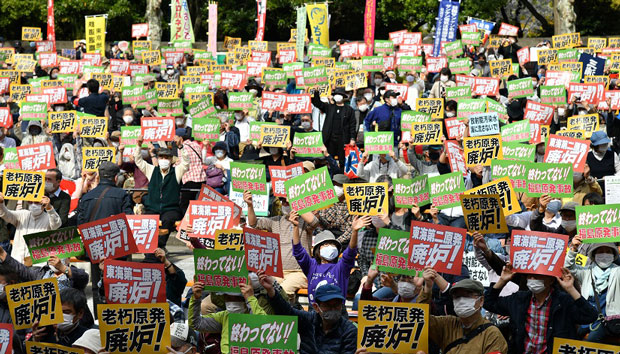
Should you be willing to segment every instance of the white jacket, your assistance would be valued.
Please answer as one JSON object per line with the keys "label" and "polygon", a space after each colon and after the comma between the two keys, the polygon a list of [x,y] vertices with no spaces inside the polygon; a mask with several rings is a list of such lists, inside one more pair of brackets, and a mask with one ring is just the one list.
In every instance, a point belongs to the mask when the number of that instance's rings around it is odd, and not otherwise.
{"label": "white jacket", "polygon": [[[362,174],[360,177],[366,178],[370,183],[375,182],[379,176],[384,174],[380,172],[380,159],[378,158],[364,165],[361,160],[359,168]],[[407,167],[400,159],[395,162],[394,160],[389,161],[388,164],[387,174],[392,178],[400,178],[408,172]]]}
{"label": "white jacket", "polygon": [[[567,253],[564,266],[569,269],[574,276],[581,284],[581,294],[587,300],[587,294],[593,294],[592,283],[592,273],[591,269],[597,265],[592,263],[584,268],[576,265],[575,260],[578,253],[571,249]],[[612,263],[611,270],[608,281],[608,288],[606,296],[606,316],[620,315],[620,267]]]}
{"label": "white jacket", "polygon": [[16,231],[11,255],[14,259],[23,264],[25,257],[30,255],[27,245],[24,239],[24,235],[46,231],[55,230],[59,228],[62,223],[60,217],[54,209],[50,211],[45,211],[35,218],[29,210],[22,210],[12,211],[6,208],[5,204],[0,202],[0,217],[8,223],[12,224],[16,227]]}

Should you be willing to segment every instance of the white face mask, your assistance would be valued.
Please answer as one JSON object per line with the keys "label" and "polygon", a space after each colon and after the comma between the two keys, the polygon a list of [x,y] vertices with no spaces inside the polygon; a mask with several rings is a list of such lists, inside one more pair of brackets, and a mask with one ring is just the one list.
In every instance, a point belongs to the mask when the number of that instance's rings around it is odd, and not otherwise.
{"label": "white face mask", "polygon": [[374,79],[375,86],[377,86],[381,85],[381,84],[383,81],[383,79]]}
{"label": "white face mask", "polygon": [[410,283],[411,282],[403,281],[399,281],[398,284],[398,295],[399,295],[404,298],[411,299],[415,296],[416,286]]}
{"label": "white face mask", "polygon": [[182,118],[176,118],[175,120],[175,124],[179,126],[184,124],[184,119]]}
{"label": "white face mask", "polygon": [[338,94],[333,96],[335,102],[339,103],[342,102],[343,98],[343,96]]}
{"label": "white face mask", "polygon": [[165,170],[169,168],[170,166],[170,160],[166,159],[160,159],[159,161],[158,159],[159,167],[164,170]]}
{"label": "white face mask", "polygon": [[66,152],[63,154],[63,158],[66,160],[71,160],[72,156],[70,152],[66,151],[68,152]]}
{"label": "white face mask", "polygon": [[269,153],[272,155],[276,155],[279,151],[279,149],[275,147],[270,147],[269,149]]}
{"label": "white face mask", "polygon": [[390,98],[390,103],[392,106],[396,106],[398,105],[398,101],[397,98]]}
{"label": "white face mask", "polygon": [[446,83],[449,79],[449,77],[445,75],[441,75],[440,77],[440,81],[443,83]]}
{"label": "white face mask", "polygon": [[168,75],[173,75],[175,71],[173,70],[175,69],[168,69],[167,72]]}
{"label": "white face mask", "polygon": [[565,109],[563,108],[558,108],[558,115],[563,116],[565,113]]}
{"label": "white face mask", "polygon": [[224,152],[220,150],[218,150],[215,152],[215,156],[219,159],[222,159],[224,156]]}
{"label": "white face mask", "polygon": [[364,105],[359,105],[358,107],[359,111],[363,112],[367,111],[368,107],[368,105],[366,104],[362,104]]}
{"label": "white face mask", "polygon": [[606,269],[607,268],[613,263],[614,259],[614,254],[606,253],[599,253],[595,255],[595,261],[598,266],[602,269]]}
{"label": "white face mask", "polygon": [[337,247],[332,245],[328,245],[326,246],[321,248],[319,254],[321,257],[328,261],[332,261],[333,260],[337,257],[339,253]]}
{"label": "white face mask", "polygon": [[123,116],[123,121],[128,125],[132,123],[133,121],[133,116]]}
{"label": "white face mask", "polygon": [[344,194],[343,187],[339,186],[334,186],[334,189],[337,196],[340,197]]}
{"label": "white face mask", "polygon": [[471,316],[479,310],[475,308],[475,304],[478,298],[460,297],[453,300],[454,310],[457,316],[461,318],[466,318]]}
{"label": "white face mask", "polygon": [[49,193],[52,193],[54,191],[54,187],[53,183],[49,182],[46,182],[45,185],[45,191]]}
{"label": "white face mask", "polygon": [[112,146],[116,148],[118,148],[120,145],[120,143],[118,142],[112,142]]}
{"label": "white face mask", "polygon": [[70,314],[63,314],[63,317],[64,321],[56,326],[61,332],[68,332],[77,326],[78,322],[74,323],[74,315]]}
{"label": "white face mask", "polygon": [[29,206],[29,210],[34,216],[38,216],[42,214],[43,210],[41,205],[32,203]]}
{"label": "white face mask", "polygon": [[578,113],[578,115],[586,115],[587,113],[587,111],[583,110],[579,110]]}
{"label": "white face mask", "polygon": [[447,111],[446,113],[446,117],[455,117],[455,112]]}
{"label": "white face mask", "polygon": [[544,280],[534,279],[529,278],[531,279],[527,279],[527,286],[530,291],[535,294],[538,294],[545,290]]}
{"label": "white face mask", "polygon": [[260,284],[258,276],[256,273],[251,272],[248,274],[249,280],[250,278],[250,283],[255,291],[255,292],[259,290],[260,290],[261,285]]}
{"label": "white face mask", "polygon": [[372,100],[373,96],[371,93],[365,93],[364,96],[365,99],[370,102]]}
{"label": "white face mask", "polygon": [[561,222],[561,226],[567,231],[569,232],[573,232],[576,228],[576,220],[562,220]]}
{"label": "white face mask", "polygon": [[386,226],[385,222],[379,217],[377,216],[372,216],[371,221],[373,225],[377,230]]}
{"label": "white face mask", "polygon": [[281,210],[283,215],[287,215],[291,212],[291,208],[290,205],[288,206],[281,206]]}
{"label": "white face mask", "polygon": [[306,121],[302,121],[301,124],[302,128],[306,130],[309,130],[311,127],[311,123]]}
{"label": "white face mask", "polygon": [[245,302],[237,301],[233,302],[227,302],[225,303],[226,309],[228,312],[233,313],[245,313],[246,309],[246,305]]}
{"label": "white face mask", "polygon": [[252,93],[253,96],[256,96],[258,92],[256,89],[250,89],[249,92]]}

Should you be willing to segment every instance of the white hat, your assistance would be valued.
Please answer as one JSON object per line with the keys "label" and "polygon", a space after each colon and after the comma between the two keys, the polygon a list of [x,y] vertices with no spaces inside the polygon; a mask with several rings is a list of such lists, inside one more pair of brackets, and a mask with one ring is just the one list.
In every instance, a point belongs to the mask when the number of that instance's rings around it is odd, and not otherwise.
{"label": "white hat", "polygon": [[103,348],[101,344],[100,333],[99,329],[89,329],[84,332],[82,336],[73,343],[73,347],[85,348],[97,353]]}

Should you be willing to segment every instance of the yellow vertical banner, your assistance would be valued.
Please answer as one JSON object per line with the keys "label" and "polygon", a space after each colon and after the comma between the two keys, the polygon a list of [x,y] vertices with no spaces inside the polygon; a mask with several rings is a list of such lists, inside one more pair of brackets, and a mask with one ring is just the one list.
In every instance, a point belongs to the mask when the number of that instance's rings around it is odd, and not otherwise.
{"label": "yellow vertical banner", "polygon": [[105,53],[106,16],[98,16],[96,17],[86,17],[86,32],[85,30],[87,45],[87,52],[90,53]]}
{"label": "yellow vertical banner", "polygon": [[324,4],[307,4],[306,8],[310,24],[312,37],[312,43],[319,44],[329,48],[329,30],[328,25],[329,21],[327,3]]}

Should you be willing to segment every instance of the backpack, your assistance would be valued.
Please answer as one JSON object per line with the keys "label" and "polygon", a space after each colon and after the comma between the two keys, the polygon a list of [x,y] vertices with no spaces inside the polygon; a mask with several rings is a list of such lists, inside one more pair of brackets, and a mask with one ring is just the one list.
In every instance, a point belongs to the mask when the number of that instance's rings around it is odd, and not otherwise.
{"label": "backpack", "polygon": [[222,187],[224,184],[223,180],[224,176],[224,174],[222,170],[213,166],[210,166],[205,170],[207,175],[206,184],[211,187],[214,188]]}

